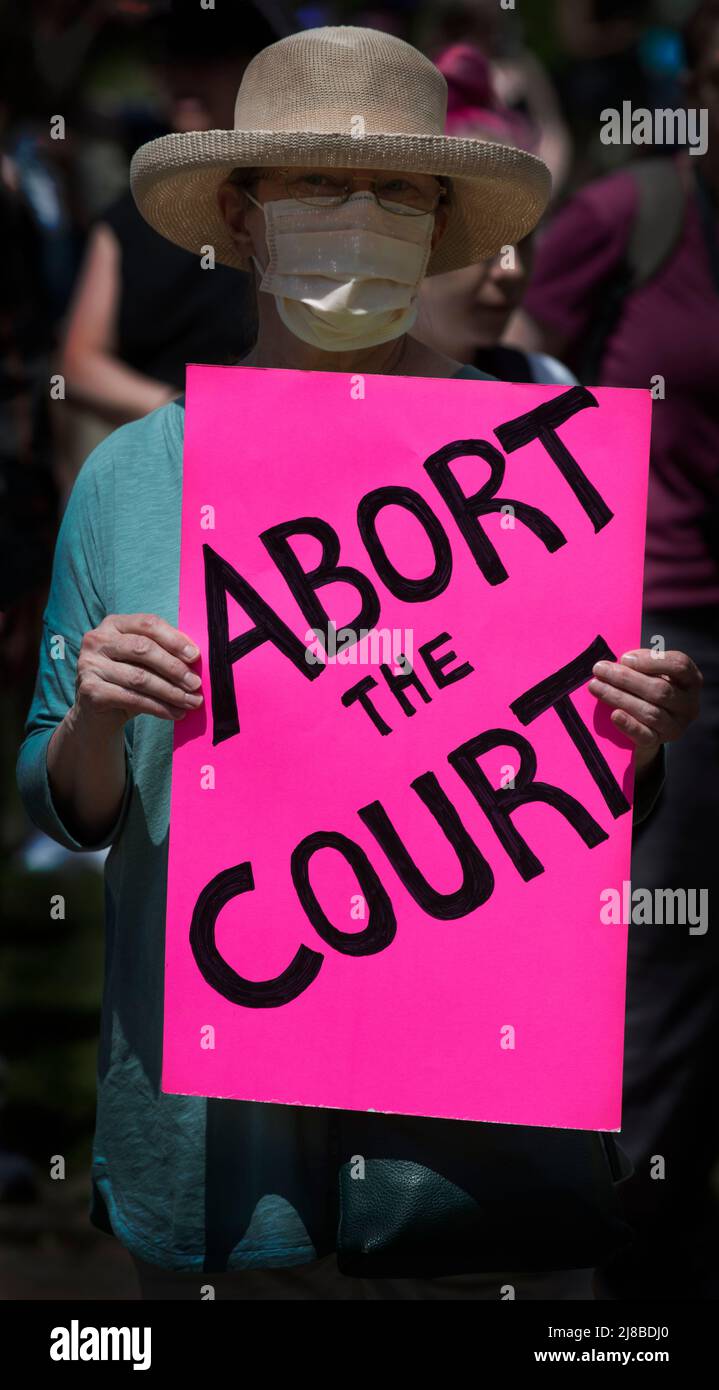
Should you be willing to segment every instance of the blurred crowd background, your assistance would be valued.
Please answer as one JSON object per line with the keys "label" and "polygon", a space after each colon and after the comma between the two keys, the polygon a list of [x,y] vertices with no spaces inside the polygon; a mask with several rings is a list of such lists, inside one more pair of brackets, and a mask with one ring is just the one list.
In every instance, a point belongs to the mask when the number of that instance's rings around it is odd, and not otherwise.
{"label": "blurred crowd background", "polygon": [[[86,1211],[102,964],[101,855],[70,855],[31,829],[14,788],[14,761],[31,695],[56,528],[74,478],[90,450],[108,431],[155,408],[183,389],[185,361],[230,362],[246,353],[254,337],[254,294],[245,275],[219,266],[211,273],[146,227],[128,193],[129,160],[140,143],[168,131],[232,127],[235,93],[246,62],[264,45],[299,28],[348,22],[387,30],[414,43],[438,63],[449,84],[448,133],[509,141],[541,155],[553,172],[554,200],[537,235],[518,248],[514,264],[471,267],[425,284],[416,333],[446,352],[508,379],[651,387],[656,398],[647,561],[646,634],[663,633],[697,659],[707,675],[709,713],[675,776],[676,793],[633,871],[634,882],[711,887],[719,738],[716,687],[719,580],[719,247],[716,210],[719,176],[710,138],[719,106],[719,3],[706,0],[453,0],[296,4],[288,0],[140,0],[1,0],[0,19],[0,758],[3,929],[0,941],[0,1288],[6,1297],[122,1298],[136,1293],[125,1252],[88,1225]],[[614,1296],[716,1297],[716,963],[711,928],[706,938],[661,939],[629,963],[636,1016],[629,1029],[627,1063],[628,1145],[638,1166],[669,1150],[672,1182],[636,1184],[632,1215],[641,1234],[637,1255],[615,1276]],[[700,104],[709,113],[709,151],[699,157],[658,146],[603,144],[601,112]],[[65,1181],[50,1178],[50,1156],[65,1156]],[[51,917],[50,894],[65,897],[65,918]]]}

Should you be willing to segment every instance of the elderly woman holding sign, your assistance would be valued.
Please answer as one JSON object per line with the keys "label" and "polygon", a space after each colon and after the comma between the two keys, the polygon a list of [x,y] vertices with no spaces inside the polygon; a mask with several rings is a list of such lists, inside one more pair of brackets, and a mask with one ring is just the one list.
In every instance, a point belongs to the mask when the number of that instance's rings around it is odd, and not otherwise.
{"label": "elderly woman holding sign", "polygon": [[[486,1270],[586,1267],[610,1247],[612,1180],[621,1169],[596,1134],[418,1120],[416,1152],[398,1116],[369,1116],[383,1140],[385,1198],[364,1193],[364,1215],[352,1210],[352,1185],[345,1189],[343,1222],[354,1230],[355,1272],[345,1274],[337,1222],[338,1173],[357,1149],[333,1151],[323,1110],[165,1094],[160,1089],[165,899],[173,724],[200,705],[197,634],[176,629],[184,403],[182,397],[112,434],[91,456],[77,479],[58,540],[38,681],[19,762],[20,783],[30,815],[48,834],[74,850],[113,846],[106,865],[107,961],[99,1061],[92,1220],[131,1250],[147,1296],[196,1297],[209,1274],[230,1297],[498,1297],[501,1279]],[[281,39],[250,62],[238,93],[234,130],[170,135],[141,148],[133,160],[132,185],[139,208],[155,230],[201,256],[255,272],[260,335],[244,366],[409,376],[482,378],[483,374],[430,349],[412,336],[421,279],[492,257],[531,232],[548,200],[549,175],[539,160],[515,148],[443,135],[446,83],[429,59],[400,40],[369,29],[324,28]],[[649,652],[637,651],[598,667],[590,687],[636,750],[637,802],[645,814],[662,785],[662,743],[677,737],[696,711],[700,674],[682,653],[666,653],[660,669]],[[472,1225],[448,1159],[474,1145],[482,1186],[483,1240]],[[403,1227],[417,1259],[374,1265],[368,1254],[383,1252],[385,1221],[394,1222],[393,1203],[403,1207]],[[509,1230],[503,1174],[520,1159],[529,1175],[519,1230]],[[580,1192],[591,1230],[571,1232],[561,1210],[562,1172]],[[447,1229],[457,1232],[456,1261],[432,1258],[445,1216]],[[562,1240],[554,1247],[552,1222],[564,1223]],[[543,1175],[553,1202],[543,1203]]]}

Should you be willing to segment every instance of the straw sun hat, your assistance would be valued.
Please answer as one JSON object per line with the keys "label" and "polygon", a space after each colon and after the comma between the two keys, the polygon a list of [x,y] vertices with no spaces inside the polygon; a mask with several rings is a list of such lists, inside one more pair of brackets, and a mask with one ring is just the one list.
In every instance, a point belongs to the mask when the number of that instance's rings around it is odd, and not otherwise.
{"label": "straw sun hat", "polygon": [[257,53],[245,70],[235,104],[234,129],[170,134],[141,146],[133,157],[130,174],[133,196],[142,215],[162,236],[195,253],[212,245],[217,261],[246,270],[247,264],[237,251],[217,205],[217,189],[237,167],[341,167],[416,172],[450,177],[453,189],[448,227],[428,263],[427,274],[441,273],[494,256],[503,246],[515,244],[535,227],[548,201],[552,181],[545,165],[533,155],[513,147],[479,139],[444,136],[448,83],[433,63],[413,46],[385,32],[350,26],[316,28],[286,36]]}

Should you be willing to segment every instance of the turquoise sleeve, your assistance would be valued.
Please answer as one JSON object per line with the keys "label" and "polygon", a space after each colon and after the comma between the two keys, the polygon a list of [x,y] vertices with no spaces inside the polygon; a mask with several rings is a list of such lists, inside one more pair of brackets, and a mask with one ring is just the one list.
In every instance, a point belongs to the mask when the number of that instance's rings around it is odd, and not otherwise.
{"label": "turquoise sleeve", "polygon": [[76,667],[83,636],[112,611],[103,557],[110,556],[108,526],[111,521],[111,496],[107,496],[108,465],[111,461],[112,440],[106,440],[87,460],[76,480],[58,533],[48,600],[43,617],[43,631],[35,687],[17,763],[18,786],[28,815],[37,827],[70,850],[100,849],[112,844],[122,828],[132,790],[132,752],[126,736],[125,741],[127,774],[123,802],[115,823],[101,842],[81,843],[62,820],[53,802],[47,771],[47,748],[52,734],[74,702]]}

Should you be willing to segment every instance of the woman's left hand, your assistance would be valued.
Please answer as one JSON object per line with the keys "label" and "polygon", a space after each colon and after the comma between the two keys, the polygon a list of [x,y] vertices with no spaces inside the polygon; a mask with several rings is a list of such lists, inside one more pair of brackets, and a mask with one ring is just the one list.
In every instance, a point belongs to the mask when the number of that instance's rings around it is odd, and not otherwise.
{"label": "woman's left hand", "polygon": [[594,677],[589,683],[589,691],[612,708],[612,723],[635,745],[635,766],[639,778],[648,771],[663,743],[676,740],[699,714],[700,692],[703,682],[702,674],[688,655],[675,651],[658,652],[652,649],[641,649],[625,653],[618,662],[600,661],[593,667]]}

